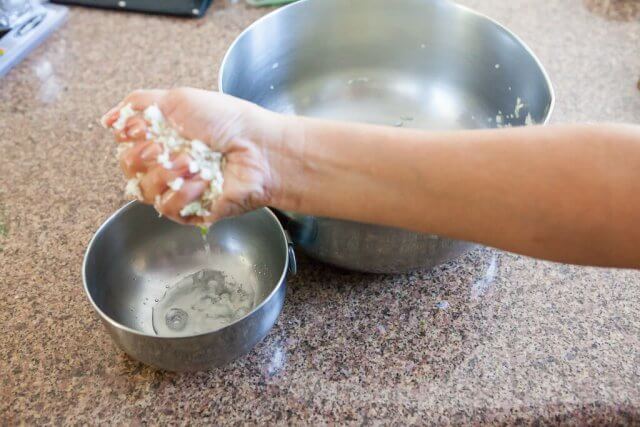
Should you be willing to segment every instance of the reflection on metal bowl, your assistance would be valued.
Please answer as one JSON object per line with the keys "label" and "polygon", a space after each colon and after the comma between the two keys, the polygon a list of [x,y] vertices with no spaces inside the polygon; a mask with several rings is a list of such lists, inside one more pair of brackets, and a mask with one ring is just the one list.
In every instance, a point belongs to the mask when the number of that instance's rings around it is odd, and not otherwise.
{"label": "reflection on metal bowl", "polygon": [[[86,293],[116,344],[134,359],[171,371],[191,371],[220,366],[247,352],[266,335],[274,324],[283,306],[286,290],[286,275],[295,272],[295,260],[284,231],[273,214],[266,208],[231,219],[223,220],[211,227],[205,245],[196,227],[179,225],[167,219],[159,218],[153,207],[132,202],[118,211],[100,227],[87,249],[83,266],[83,277]],[[190,292],[197,289],[194,277],[205,272],[212,281],[227,277],[248,290],[251,296],[251,304],[224,326],[211,330],[201,330],[197,333],[184,333],[185,313],[167,304],[168,310],[159,321],[166,321],[169,327],[182,333],[157,334],[156,311],[173,288],[194,279],[182,287]],[[211,304],[209,294],[194,303]],[[227,299],[235,286],[228,286],[224,291]]]}
{"label": "reflection on metal bowl", "polygon": [[[547,75],[531,51],[512,33],[488,18],[446,0],[397,0],[391,4],[386,0],[303,0],[269,14],[252,25],[239,36],[228,51],[221,68],[219,86],[223,92],[248,100],[278,112],[386,125],[445,130],[525,125],[529,122],[546,123],[553,107],[553,92]],[[378,226],[285,213],[296,244],[317,259],[349,269],[373,272],[399,272],[431,267],[454,258],[472,246],[468,243]]]}

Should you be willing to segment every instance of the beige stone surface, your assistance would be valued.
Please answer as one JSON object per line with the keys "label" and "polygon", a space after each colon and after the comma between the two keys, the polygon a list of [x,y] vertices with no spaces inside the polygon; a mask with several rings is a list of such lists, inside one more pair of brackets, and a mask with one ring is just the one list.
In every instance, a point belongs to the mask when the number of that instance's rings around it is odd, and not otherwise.
{"label": "beige stone surface", "polygon": [[[342,272],[303,258],[291,285],[284,311],[270,335],[247,356],[224,368],[196,374],[162,373],[134,362],[114,347],[83,293],[80,270],[84,250],[96,227],[123,203],[122,184],[109,135],[97,125],[97,118],[132,88],[189,85],[214,89],[218,66],[227,47],[243,28],[265,12],[222,1],[215,4],[202,21],[74,8],[66,24],[0,82],[0,424],[37,423],[237,423],[399,422],[457,424],[534,422],[563,423],[640,423],[640,272],[558,266],[488,249],[477,250],[460,260],[432,271],[400,276],[376,276]],[[464,0],[469,5],[505,23],[532,47],[550,72],[559,99],[553,121],[640,121],[640,21],[632,14],[630,19],[608,19],[607,10],[590,0]]]}

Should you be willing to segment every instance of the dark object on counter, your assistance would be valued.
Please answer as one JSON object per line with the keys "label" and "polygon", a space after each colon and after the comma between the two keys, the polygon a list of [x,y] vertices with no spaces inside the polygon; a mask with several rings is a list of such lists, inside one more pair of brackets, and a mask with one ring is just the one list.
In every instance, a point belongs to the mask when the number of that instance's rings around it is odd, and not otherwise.
{"label": "dark object on counter", "polygon": [[291,3],[298,0],[247,0],[247,3],[252,6],[257,7],[263,7],[280,6]]}
{"label": "dark object on counter", "polygon": [[115,0],[53,0],[54,3],[88,6],[101,8],[118,9],[126,11],[130,11],[184,16],[199,17],[203,16],[213,0]]}

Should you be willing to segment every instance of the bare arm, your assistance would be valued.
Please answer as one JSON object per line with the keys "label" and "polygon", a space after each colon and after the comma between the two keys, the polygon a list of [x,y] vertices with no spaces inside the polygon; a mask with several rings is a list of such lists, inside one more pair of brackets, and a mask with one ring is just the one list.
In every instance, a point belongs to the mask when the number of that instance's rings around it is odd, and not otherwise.
{"label": "bare arm", "polygon": [[286,143],[281,150],[281,161],[277,162],[280,190],[273,202],[276,207],[317,215],[335,217],[395,226],[467,240],[535,257],[570,263],[640,268],[640,126],[618,125],[572,125],[455,132],[429,132],[328,122],[293,117]]}
{"label": "bare arm", "polygon": [[[454,132],[432,132],[344,123],[278,115],[237,99],[216,93],[192,89],[136,91],[124,100],[139,111],[156,103],[185,137],[201,139],[226,155],[224,190],[206,223],[265,205],[310,214],[389,225],[476,242],[530,256],[569,263],[640,268],[640,125],[568,125]],[[120,158],[125,175],[146,174],[141,183],[144,202],[154,203],[161,213],[179,222],[192,223],[203,219],[179,217],[178,213],[185,204],[200,197],[204,187],[201,177],[189,173],[186,167],[167,171],[157,164],[158,144],[145,139],[144,121],[134,117],[116,137],[121,141],[136,141]],[[182,175],[186,184],[177,192],[168,188],[167,181]],[[105,115],[104,123],[108,126],[118,118],[118,107]]]}

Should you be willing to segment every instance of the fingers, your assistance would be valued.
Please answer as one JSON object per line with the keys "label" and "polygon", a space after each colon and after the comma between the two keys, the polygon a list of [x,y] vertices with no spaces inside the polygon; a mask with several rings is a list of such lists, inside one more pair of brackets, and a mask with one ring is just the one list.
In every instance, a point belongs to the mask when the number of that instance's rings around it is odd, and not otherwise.
{"label": "fingers", "polygon": [[[196,215],[184,217],[179,214],[185,207],[195,201],[199,201],[211,183],[189,172],[189,163],[190,157],[186,154],[172,154],[170,160],[161,145],[152,140],[153,136],[142,112],[150,106],[156,104],[167,113],[175,112],[176,105],[199,94],[192,89],[177,89],[172,91],[160,90],[138,90],[129,94],[116,106],[104,115],[101,121],[106,127],[115,128],[115,136],[117,141],[124,144],[119,145],[119,153],[120,165],[125,175],[129,178],[138,177],[140,188],[145,203],[153,204],[160,213],[179,223],[204,224],[239,212],[243,209],[231,202],[224,203],[222,207],[212,206],[213,212],[206,218]],[[183,124],[185,111],[175,117],[179,124]],[[180,133],[181,126],[175,126]]]}
{"label": "fingers", "polygon": [[140,155],[148,148],[156,144],[152,141],[143,141],[135,144],[130,148],[123,152],[120,157],[120,167],[127,178],[135,177],[137,173],[142,173],[146,172],[150,162],[145,162]]}
{"label": "fingers", "polygon": [[[189,174],[188,167],[189,157],[185,154],[181,154],[176,157],[172,158],[173,168],[169,170],[161,165],[155,165],[149,168],[147,173],[143,177],[140,182],[140,186],[145,202],[152,204],[155,203],[156,197],[161,195],[170,188],[170,183],[174,182],[177,178],[184,178]],[[146,149],[150,150],[154,147],[158,147],[161,152],[161,148],[156,143],[152,146]]]}
{"label": "fingers", "polygon": [[130,104],[132,109],[135,111],[142,111],[152,104],[160,104],[167,91],[165,90],[154,89],[152,90],[136,90],[125,97],[124,100],[111,109],[101,118],[101,122],[104,127],[109,128],[118,120],[120,111],[125,105]]}
{"label": "fingers", "polygon": [[150,167],[154,163],[155,163],[158,157],[163,151],[163,147],[157,143],[153,142],[149,145],[146,145],[144,149],[139,153],[139,162],[146,165]]}
{"label": "fingers", "polygon": [[148,128],[147,123],[143,117],[139,115],[137,115],[128,119],[124,129],[115,133],[115,137],[117,142],[123,142],[142,141],[147,139],[147,132]]}
{"label": "fingers", "polygon": [[108,112],[103,115],[100,121],[103,127],[108,128],[112,127],[114,123],[118,120],[120,111],[125,105],[121,102],[115,106],[111,108]]}
{"label": "fingers", "polygon": [[199,200],[207,187],[207,182],[200,180],[193,179],[185,181],[180,190],[177,191],[171,190],[166,191],[157,204],[156,208],[160,213],[173,220],[185,224],[192,218],[180,216],[180,211],[187,205],[192,202]]}

